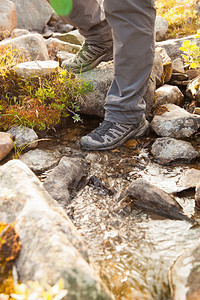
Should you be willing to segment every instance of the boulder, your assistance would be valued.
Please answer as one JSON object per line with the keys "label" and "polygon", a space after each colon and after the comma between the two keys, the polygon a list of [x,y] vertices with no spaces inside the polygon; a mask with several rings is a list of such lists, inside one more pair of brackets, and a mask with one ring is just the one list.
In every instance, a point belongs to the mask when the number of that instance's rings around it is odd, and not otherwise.
{"label": "boulder", "polygon": [[157,106],[162,105],[168,103],[177,104],[181,104],[181,103],[184,98],[184,96],[180,89],[176,86],[165,84],[157,89],[155,92],[155,99],[156,99],[154,107],[159,107]]}
{"label": "boulder", "polygon": [[12,138],[14,141],[15,145],[17,148],[21,148],[25,146],[32,148],[36,147],[38,144],[38,136],[33,129],[23,126],[13,126],[8,132],[12,137]]}
{"label": "boulder", "polygon": [[98,299],[106,300],[113,299],[102,283],[98,275],[90,263],[84,242],[65,212],[50,195],[46,192],[38,178],[32,173],[28,167],[19,160],[11,160],[0,168],[0,220],[7,223],[15,223],[15,228],[19,235],[22,248],[16,262],[17,271],[21,282],[25,283],[29,280],[46,283],[53,285],[58,282],[59,278],[63,278],[64,282],[64,286],[68,291],[66,299],[70,300],[75,299],[89,300]]}
{"label": "boulder", "polygon": [[53,10],[49,4],[46,0],[12,0],[16,7],[17,15],[17,27],[20,28],[29,30],[34,31],[42,32],[44,28],[44,27],[50,19],[53,12]]}
{"label": "boulder", "polygon": [[188,142],[171,138],[165,137],[163,138],[157,138],[155,142],[153,144],[151,150],[151,152],[154,157],[158,163],[163,164],[168,164],[176,161],[189,162],[195,158],[199,157],[200,153]]}
{"label": "boulder", "polygon": [[47,176],[43,183],[45,188],[51,196],[61,204],[65,205],[70,203],[70,194],[72,194],[78,189],[83,186],[86,181],[87,173],[88,169],[86,161],[81,158],[75,157],[70,158],[65,156],[61,158],[59,163]]}
{"label": "boulder", "polygon": [[22,77],[26,77],[38,75],[39,76],[44,76],[52,73],[53,72],[58,71],[59,65],[60,64],[56,61],[51,60],[45,61],[37,61],[39,60],[35,61],[21,63],[14,67],[15,70],[18,75]]}
{"label": "boulder", "polygon": [[47,49],[43,38],[42,35],[38,34],[27,34],[11,39],[6,39],[0,42],[0,50],[1,48],[5,49],[7,47],[11,47],[12,49],[13,54],[15,54],[16,60],[18,62],[34,60],[48,60],[49,58]]}
{"label": "boulder", "polygon": [[138,208],[143,209],[148,212],[152,212],[166,217],[172,219],[182,220],[186,220],[192,223],[194,222],[183,214],[182,208],[174,198],[169,194],[159,188],[155,186],[143,179],[134,180],[126,190],[117,210],[123,210],[127,206],[131,207],[131,209],[135,207]]}
{"label": "boulder", "polygon": [[156,41],[160,41],[164,40],[168,29],[168,22],[164,17],[160,16],[156,16],[155,27],[156,37]]}
{"label": "boulder", "polygon": [[156,111],[152,121],[151,124],[152,129],[155,131],[158,136],[166,137],[183,138],[189,137],[196,132],[200,126],[200,116],[198,115],[192,114],[188,112],[182,108],[174,104],[167,104],[165,105],[161,105]]}
{"label": "boulder", "polygon": [[0,132],[0,161],[8,155],[12,149],[13,147],[13,143],[11,134],[3,132]]}
{"label": "boulder", "polygon": [[200,274],[199,270],[200,266],[200,247],[199,243],[195,243],[197,244],[193,247],[184,252],[175,262],[171,269],[169,274],[170,284],[173,300],[198,300],[200,297]]}
{"label": "boulder", "polygon": [[17,27],[17,23],[16,8],[13,2],[8,0],[1,0],[0,3],[0,39],[2,39],[6,38],[11,35],[11,32]]}

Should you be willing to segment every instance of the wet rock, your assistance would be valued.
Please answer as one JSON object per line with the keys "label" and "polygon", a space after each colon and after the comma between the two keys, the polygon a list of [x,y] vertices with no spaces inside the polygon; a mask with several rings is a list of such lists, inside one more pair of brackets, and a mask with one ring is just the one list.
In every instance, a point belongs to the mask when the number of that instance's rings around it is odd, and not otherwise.
{"label": "wet rock", "polygon": [[175,262],[170,271],[169,277],[170,281],[170,285],[173,297],[173,300],[198,300],[200,297],[200,274],[199,270],[200,266],[200,245],[198,244],[184,252]]}
{"label": "wet rock", "polygon": [[186,92],[187,96],[191,99],[196,99],[194,100],[200,101],[200,76],[198,76],[198,77],[194,79],[188,83]]}
{"label": "wet rock", "polygon": [[2,39],[6,38],[11,35],[11,32],[17,27],[17,23],[16,8],[12,1],[6,0],[1,0],[0,3],[0,39]]}
{"label": "wet rock", "polygon": [[200,45],[200,41],[194,37],[197,35],[192,35],[190,36],[189,36],[177,39],[169,39],[165,41],[157,42],[156,43],[156,48],[158,47],[165,48],[166,51],[172,60],[177,59],[175,58],[179,57],[181,58],[183,53],[180,49],[180,48],[185,40],[189,40],[193,43],[196,43],[199,47]]}
{"label": "wet rock", "polygon": [[78,30],[74,30],[72,31],[71,31],[67,33],[59,34],[61,33],[54,33],[52,37],[71,44],[78,45],[82,45],[84,42],[84,37],[81,35],[80,34]]}
{"label": "wet rock", "polygon": [[155,142],[153,144],[151,150],[151,152],[155,159],[161,164],[169,164],[167,163],[178,161],[189,162],[200,155],[200,153],[188,142],[171,138],[163,137],[165,138],[157,138]]}
{"label": "wet rock", "polygon": [[142,179],[138,179],[134,181],[130,185],[125,192],[125,198],[121,200],[120,207],[128,206],[132,208],[137,207],[135,208],[140,208],[166,217],[172,219],[182,220],[186,220],[190,221],[190,219],[182,213],[182,207],[178,203],[172,196],[155,186]]}
{"label": "wet rock", "polygon": [[11,36],[11,38],[14,38],[22,36],[27,34],[31,34],[29,33],[31,32],[25,29],[21,29],[17,28],[13,30]]}
{"label": "wet rock", "polygon": [[27,145],[27,147],[32,148],[36,147],[38,145],[38,141],[36,141],[38,138],[38,136],[33,129],[27,127],[21,126],[14,126],[7,132],[11,134],[12,138],[14,141],[15,145],[17,148],[21,148]]}
{"label": "wet rock", "polygon": [[182,108],[174,104],[167,104],[159,107],[160,111],[158,110],[154,116],[152,121],[151,124],[152,129],[156,132],[157,135],[164,137],[173,137],[178,139],[181,138],[189,137],[197,131],[200,126],[200,116],[193,114],[192,114],[188,112]]}
{"label": "wet rock", "polygon": [[52,151],[36,149],[35,150],[31,150],[21,155],[20,160],[22,161],[29,166],[30,169],[35,172],[43,172],[51,168],[55,167],[58,163],[60,159],[60,153],[57,151]]}
{"label": "wet rock", "polygon": [[13,147],[13,143],[11,139],[12,138],[11,134],[3,132],[0,132],[0,161],[8,155],[9,154]]}
{"label": "wet rock", "polygon": [[155,28],[156,36],[156,41],[161,41],[165,38],[168,28],[168,22],[164,17],[160,16],[156,16]]}
{"label": "wet rock", "polygon": [[11,39],[6,39],[0,42],[0,49],[3,48],[11,46],[12,50],[16,50],[16,61],[21,62],[22,62],[22,57],[24,57],[24,61],[37,60],[47,60],[49,59],[48,52],[43,37],[39,34],[29,34],[21,36]]}
{"label": "wet rock", "polygon": [[181,177],[177,182],[177,188],[176,192],[178,192],[191,188],[195,188],[198,184],[200,181],[200,170],[192,168],[188,170],[187,170],[182,173]]}
{"label": "wet rock", "polygon": [[78,157],[74,158],[62,157],[58,165],[48,175],[44,182],[44,186],[50,195],[61,204],[65,205],[70,203],[70,194],[72,194],[85,184],[87,175],[88,168],[87,163],[83,159]]}
{"label": "wet rock", "polygon": [[156,50],[161,56],[163,64],[163,83],[168,83],[170,81],[172,73],[172,61],[170,57],[168,55],[165,49],[160,47],[157,47]]}
{"label": "wet rock", "polygon": [[42,32],[43,29],[49,20],[53,12],[52,8],[50,6],[46,0],[34,0],[36,1],[28,0],[12,0],[14,3],[16,7],[17,13],[17,27],[20,28],[29,30],[34,31]]}
{"label": "wet rock", "polygon": [[176,86],[169,85],[165,84],[157,89],[155,92],[155,99],[156,97],[155,107],[157,107],[160,105],[162,105],[168,103],[176,104],[180,104],[184,98],[184,96],[180,89]]}
{"label": "wet rock", "polygon": [[15,66],[14,68],[17,74],[22,77],[35,76],[35,75],[42,76],[50,74],[53,72],[58,71],[59,65],[60,64],[56,61],[50,60],[46,61],[34,61],[21,63]]}
{"label": "wet rock", "polygon": [[185,73],[183,60],[180,58],[175,58],[177,59],[173,60],[172,65],[172,69],[173,73]]}
{"label": "wet rock", "polygon": [[[87,252],[85,246],[81,237],[63,209],[50,196],[43,187],[42,184],[26,165],[19,160],[12,160],[0,168],[0,210],[1,220],[8,223],[15,222],[15,228],[19,235],[22,246],[20,254],[16,261],[16,265],[21,282],[24,283],[30,280],[42,282],[47,282],[51,285],[55,284],[59,278],[63,278],[65,287],[68,291],[67,297],[69,300],[76,299],[90,300],[95,299],[112,299],[112,296],[105,289],[99,277],[94,270],[89,261]],[[12,209],[17,206],[17,212]]]}
{"label": "wet rock", "polygon": [[67,51],[67,52],[75,54],[80,50],[81,46],[73,44],[67,43],[56,38],[50,38],[46,40],[45,43],[48,50],[49,54],[51,57],[56,56],[59,51]]}

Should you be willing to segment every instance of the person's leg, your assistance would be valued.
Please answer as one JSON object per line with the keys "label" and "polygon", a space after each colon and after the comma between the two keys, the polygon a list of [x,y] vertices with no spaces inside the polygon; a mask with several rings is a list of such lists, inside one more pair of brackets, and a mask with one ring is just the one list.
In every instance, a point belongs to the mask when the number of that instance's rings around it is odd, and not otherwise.
{"label": "person's leg", "polygon": [[80,51],[74,59],[68,60],[63,62],[61,66],[66,69],[75,73],[87,71],[97,66],[100,62],[104,61],[108,61],[113,59],[113,40],[110,26],[108,24],[105,18],[105,15],[102,6],[97,0],[73,0],[73,7],[72,11],[69,16],[62,16],[63,21],[72,25],[78,28],[79,32],[83,35],[85,39],[85,43]]}
{"label": "person's leg", "polygon": [[110,46],[112,39],[112,35],[110,27],[107,22],[105,18],[105,14],[103,10],[102,5],[100,5],[99,1],[95,0],[73,0],[73,8],[71,13],[67,16],[61,16],[64,22],[72,25],[78,28],[79,32],[84,36],[85,40],[88,44],[101,44]]}
{"label": "person's leg", "polygon": [[137,137],[142,135],[145,131],[147,127],[147,123],[144,118],[146,106],[143,96],[147,88],[151,70],[153,65],[154,53],[154,30],[155,16],[156,12],[153,0],[104,0],[105,11],[107,20],[113,30],[114,46],[114,79],[107,96],[105,107],[105,120],[96,130],[87,136],[81,139],[81,144],[84,149],[93,150],[98,150],[111,149],[121,145],[127,140],[132,137]]}

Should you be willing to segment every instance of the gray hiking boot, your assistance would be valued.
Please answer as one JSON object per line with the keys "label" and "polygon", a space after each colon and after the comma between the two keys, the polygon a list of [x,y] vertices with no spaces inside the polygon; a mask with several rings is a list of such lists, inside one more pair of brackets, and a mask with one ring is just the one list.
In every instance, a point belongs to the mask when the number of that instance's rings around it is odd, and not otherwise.
{"label": "gray hiking boot", "polygon": [[76,73],[84,72],[94,68],[103,61],[108,61],[113,59],[113,44],[109,47],[101,47],[101,46],[84,43],[81,49],[73,59],[67,60],[62,63],[61,67],[69,71]]}
{"label": "gray hiking boot", "polygon": [[81,148],[85,150],[108,150],[113,149],[122,145],[123,143],[132,138],[136,138],[140,137],[145,134],[145,133],[149,127],[149,125],[148,121],[144,118],[143,119],[139,125],[122,124],[109,122],[104,120],[99,126],[99,127],[94,130],[89,134],[81,138],[80,145],[81,143]]}

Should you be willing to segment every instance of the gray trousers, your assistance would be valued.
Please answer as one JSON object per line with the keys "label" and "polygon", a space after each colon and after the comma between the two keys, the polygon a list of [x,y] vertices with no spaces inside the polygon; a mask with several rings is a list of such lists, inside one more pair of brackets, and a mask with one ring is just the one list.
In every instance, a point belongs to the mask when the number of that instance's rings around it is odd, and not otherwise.
{"label": "gray trousers", "polygon": [[85,37],[86,42],[109,46],[112,41],[112,36],[114,43],[114,78],[106,98],[105,111],[105,120],[127,124],[138,124],[141,120],[145,112],[146,106],[143,96],[147,88],[151,70],[153,65],[154,53],[154,28],[156,11],[154,3],[154,0],[104,0],[104,10],[98,0],[73,0],[73,9],[70,15],[63,18],[66,22],[79,28],[80,33]]}

